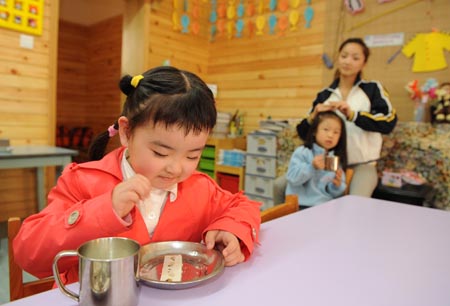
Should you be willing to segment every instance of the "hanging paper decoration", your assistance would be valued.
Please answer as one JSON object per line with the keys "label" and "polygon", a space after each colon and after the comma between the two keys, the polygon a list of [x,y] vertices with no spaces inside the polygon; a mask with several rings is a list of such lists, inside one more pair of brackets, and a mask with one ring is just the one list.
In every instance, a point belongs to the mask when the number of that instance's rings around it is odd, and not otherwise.
{"label": "hanging paper decoration", "polygon": [[230,39],[231,39],[233,35],[233,31],[234,25],[232,20],[228,20],[230,21],[227,21],[226,25],[227,29],[227,38]]}
{"label": "hanging paper decoration", "polygon": [[279,3],[278,8],[280,12],[286,12],[288,10],[289,6],[289,1],[287,0],[280,0]]}
{"label": "hanging paper decoration", "polygon": [[262,35],[264,34],[263,30],[264,30],[266,20],[264,16],[263,15],[259,15],[256,19],[256,26],[257,32],[256,30],[256,35]]}
{"label": "hanging paper decoration", "polygon": [[226,21],[225,19],[219,19],[217,23],[217,27],[219,35],[219,36],[223,37],[225,33]]}
{"label": "hanging paper decoration", "polygon": [[296,31],[297,29],[297,25],[299,21],[299,12],[295,10],[292,10],[289,15],[290,30],[292,31]]}
{"label": "hanging paper decoration", "polygon": [[269,4],[269,8],[272,12],[273,11],[276,9],[277,5],[277,0],[270,0]]}
{"label": "hanging paper decoration", "polygon": [[238,6],[237,10],[237,14],[238,18],[242,18],[244,17],[245,9],[243,2],[243,0],[241,0]]}
{"label": "hanging paper decoration", "polygon": [[236,30],[236,37],[240,38],[242,36],[242,32],[244,27],[244,21],[242,19],[238,19],[235,24]]}
{"label": "hanging paper decoration", "polygon": [[210,41],[214,41],[215,39],[215,38],[217,31],[217,26],[214,24],[213,24],[210,29]]}
{"label": "hanging paper decoration", "polygon": [[183,28],[182,29],[182,33],[189,33],[189,29],[190,19],[187,13],[188,9],[188,0],[184,0],[184,13],[181,18],[181,24]]}
{"label": "hanging paper decoration", "polygon": [[273,13],[269,18],[269,34],[273,35],[274,33],[275,35],[275,30],[277,22],[277,18]]}
{"label": "hanging paper decoration", "polygon": [[346,6],[348,11],[352,14],[356,14],[362,12],[364,9],[364,4],[362,0],[344,0]]}
{"label": "hanging paper decoration", "polygon": [[228,5],[227,12],[226,14],[228,19],[231,20],[235,18],[236,10],[235,6],[235,2],[234,0],[230,0],[229,2],[228,0]]}
{"label": "hanging paper decoration", "polygon": [[306,20],[305,26],[306,28],[310,28],[311,26],[311,22],[313,18],[314,14],[314,11],[310,5],[308,5],[305,9],[304,14],[305,22]]}
{"label": "hanging paper decoration", "polygon": [[212,24],[213,23],[217,22],[217,7],[216,0],[211,0],[211,10],[209,20]]}
{"label": "hanging paper decoration", "polygon": [[226,6],[224,2],[221,2],[219,5],[217,12],[218,11],[219,18],[225,18],[226,16]]}
{"label": "hanging paper decoration", "polygon": [[174,31],[179,31],[181,30],[180,19],[178,11],[179,7],[178,2],[178,0],[174,0],[173,3],[172,21],[172,26]]}
{"label": "hanging paper decoration", "polygon": [[210,41],[214,41],[215,40],[215,36],[217,32],[217,28],[216,24],[217,20],[217,4],[216,0],[211,0],[211,11],[209,16],[209,20],[212,24],[210,30]]}
{"label": "hanging paper decoration", "polygon": [[250,19],[247,23],[247,27],[250,39],[251,38],[253,38],[255,36],[255,32],[256,28],[255,23],[251,20]]}
{"label": "hanging paper decoration", "polygon": [[247,3],[246,15],[249,17],[253,17],[255,13],[255,6],[253,1],[249,1],[248,5]]}
{"label": "hanging paper decoration", "polygon": [[200,16],[199,1],[200,0],[193,0],[193,4],[192,11],[191,15],[193,20],[191,28],[192,32],[194,35],[198,35],[200,31],[199,14]]}
{"label": "hanging paper decoration", "polygon": [[[302,0],[293,0],[289,1],[291,2],[291,7],[295,9],[297,9],[300,5],[300,1]],[[310,4],[309,2],[308,0],[308,4]]]}
{"label": "hanging paper decoration", "polygon": [[288,17],[286,15],[282,15],[279,19],[278,22],[278,26],[279,30],[278,34],[281,36],[285,35],[286,30],[288,29],[289,23]]}
{"label": "hanging paper decoration", "polygon": [[264,10],[264,2],[263,0],[259,0],[258,7],[258,13],[259,15],[263,14]]}

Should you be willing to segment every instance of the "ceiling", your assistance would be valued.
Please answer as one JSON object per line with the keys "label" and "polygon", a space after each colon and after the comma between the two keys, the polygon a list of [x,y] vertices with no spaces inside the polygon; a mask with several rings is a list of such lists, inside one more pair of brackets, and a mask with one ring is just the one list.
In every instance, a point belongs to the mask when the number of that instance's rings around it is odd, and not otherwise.
{"label": "ceiling", "polygon": [[114,16],[120,15],[123,13],[125,5],[125,0],[60,0],[60,19],[85,26],[89,26]]}

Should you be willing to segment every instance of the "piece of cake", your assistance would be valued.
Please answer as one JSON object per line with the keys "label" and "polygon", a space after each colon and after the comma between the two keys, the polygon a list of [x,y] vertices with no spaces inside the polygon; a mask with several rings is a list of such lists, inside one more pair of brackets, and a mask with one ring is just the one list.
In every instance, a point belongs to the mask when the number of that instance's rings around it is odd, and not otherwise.
{"label": "piece of cake", "polygon": [[182,279],[182,270],[183,264],[182,259],[182,255],[167,255],[165,256],[164,257],[164,261],[161,275],[160,279],[161,281],[172,282],[180,282]]}

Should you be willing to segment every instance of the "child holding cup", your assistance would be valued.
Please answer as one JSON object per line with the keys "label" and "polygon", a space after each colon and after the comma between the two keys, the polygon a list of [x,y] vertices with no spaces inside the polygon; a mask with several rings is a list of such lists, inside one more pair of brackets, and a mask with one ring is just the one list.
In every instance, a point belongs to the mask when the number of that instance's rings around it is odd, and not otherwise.
{"label": "child holding cup", "polygon": [[346,188],[345,175],[345,171],[347,165],[346,142],[346,134],[345,125],[342,119],[333,111],[325,111],[318,114],[314,119],[304,144],[296,149],[292,155],[286,175],[287,183],[286,194],[297,194],[302,208],[313,206],[343,195]]}

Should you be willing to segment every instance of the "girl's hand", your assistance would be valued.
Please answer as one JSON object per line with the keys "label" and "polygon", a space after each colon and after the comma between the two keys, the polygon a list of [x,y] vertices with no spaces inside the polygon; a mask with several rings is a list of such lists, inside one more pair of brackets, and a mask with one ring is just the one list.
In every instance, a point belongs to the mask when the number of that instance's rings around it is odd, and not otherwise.
{"label": "girl's hand", "polygon": [[343,171],[340,167],[336,172],[335,176],[332,182],[333,182],[333,183],[336,187],[340,187],[341,183],[341,180]]}
{"label": "girl's hand", "polygon": [[239,241],[235,235],[229,232],[220,230],[211,230],[206,233],[205,239],[205,243],[208,249],[213,249],[217,242],[217,249],[222,252],[225,259],[225,266],[231,266],[235,265],[244,261],[245,257],[241,250]]}
{"label": "girl's hand", "polygon": [[316,155],[313,159],[312,164],[315,169],[320,170],[324,170],[325,166],[325,154],[321,155]]}
{"label": "girl's hand", "polygon": [[148,179],[142,175],[137,174],[126,181],[122,182],[115,186],[112,193],[112,206],[115,211],[117,215],[123,218],[127,215],[140,200],[143,200],[148,197],[151,189],[151,185]]}

